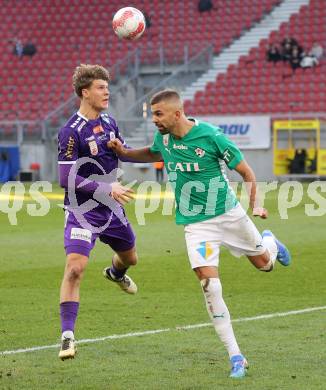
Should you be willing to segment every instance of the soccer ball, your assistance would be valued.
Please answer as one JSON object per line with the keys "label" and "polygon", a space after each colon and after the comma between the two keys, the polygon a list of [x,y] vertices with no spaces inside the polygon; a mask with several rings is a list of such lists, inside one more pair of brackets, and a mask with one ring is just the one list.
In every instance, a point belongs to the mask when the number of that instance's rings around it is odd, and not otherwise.
{"label": "soccer ball", "polygon": [[145,30],[145,20],[144,16],[141,11],[133,7],[124,7],[117,11],[113,18],[112,24],[114,32],[121,38],[129,40],[133,40],[137,39],[142,35]]}

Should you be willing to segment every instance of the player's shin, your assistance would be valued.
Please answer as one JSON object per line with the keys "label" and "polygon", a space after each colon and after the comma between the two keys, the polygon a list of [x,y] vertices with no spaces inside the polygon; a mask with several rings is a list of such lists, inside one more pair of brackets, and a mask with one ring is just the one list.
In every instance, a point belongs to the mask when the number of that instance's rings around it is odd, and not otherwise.
{"label": "player's shin", "polygon": [[62,302],[60,305],[60,311],[61,321],[62,335],[61,340],[62,338],[61,348],[59,352],[59,358],[62,360],[71,359],[75,357],[77,350],[75,344],[74,332],[75,322],[77,317],[79,306],[79,302],[69,301],[67,302]]}
{"label": "player's shin", "polygon": [[79,306],[79,302],[74,302],[70,301],[72,302],[62,302],[60,305],[61,328],[62,332],[62,337],[74,339],[74,333],[75,323],[78,313]]}
{"label": "player's shin", "polygon": [[235,337],[232,326],[228,309],[223,299],[222,294],[222,286],[218,278],[209,278],[201,280],[201,284],[206,303],[206,305],[209,315],[212,320],[215,329],[217,333],[227,350],[230,357],[241,354],[240,350]]}
{"label": "player's shin", "polygon": [[110,268],[109,269],[110,276],[115,280],[121,280],[127,272],[128,268],[125,264],[123,264],[117,255],[115,255],[112,260],[112,263]]}

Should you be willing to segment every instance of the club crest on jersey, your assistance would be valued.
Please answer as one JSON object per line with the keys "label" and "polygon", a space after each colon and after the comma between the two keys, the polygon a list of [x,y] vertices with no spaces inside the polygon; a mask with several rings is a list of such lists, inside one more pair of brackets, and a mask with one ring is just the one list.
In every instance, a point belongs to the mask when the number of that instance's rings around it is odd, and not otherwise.
{"label": "club crest on jersey", "polygon": [[200,148],[196,148],[195,151],[196,155],[200,157],[203,157],[205,155],[205,151],[204,150]]}
{"label": "club crest on jersey", "polygon": [[169,140],[169,134],[165,134],[164,136],[163,134],[163,142],[164,146],[168,146]]}
{"label": "club crest on jersey", "polygon": [[110,140],[114,140],[116,137],[114,132],[112,131],[110,131],[109,136]]}
{"label": "club crest on jersey", "polygon": [[91,155],[96,156],[98,153],[98,148],[97,144],[95,140],[92,140],[88,142],[88,143],[90,150]]}
{"label": "club crest on jersey", "polygon": [[103,132],[104,132],[104,131],[101,125],[97,125],[97,126],[93,128],[93,133],[96,134]]}

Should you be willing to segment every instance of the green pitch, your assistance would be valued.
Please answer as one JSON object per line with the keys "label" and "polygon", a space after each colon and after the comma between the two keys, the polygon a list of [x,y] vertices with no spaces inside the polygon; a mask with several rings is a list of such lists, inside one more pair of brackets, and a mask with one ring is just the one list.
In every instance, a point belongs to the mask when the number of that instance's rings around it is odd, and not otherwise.
{"label": "green pitch", "polygon": [[[112,253],[100,242],[96,246],[82,284],[80,313],[77,321],[76,336],[78,340],[140,332],[144,335],[109,339],[103,341],[83,343],[78,346],[78,353],[75,360],[62,362],[57,357],[58,347],[30,352],[7,354],[1,352],[34,347],[51,346],[58,343],[60,334],[58,295],[64,265],[63,234],[63,212],[55,205],[61,201],[51,200],[50,212],[45,217],[32,217],[26,214],[26,206],[32,200],[26,200],[22,211],[17,214],[18,226],[11,226],[6,215],[0,212],[0,389],[91,389],[137,389],[141,390],[208,389],[293,390],[325,388],[325,335],[326,309],[281,317],[234,322],[234,328],[240,345],[250,364],[248,377],[240,381],[228,379],[229,365],[227,356],[212,327],[176,330],[176,327],[206,323],[209,321],[200,287],[188,264],[183,236],[183,228],[175,226],[173,217],[162,217],[161,210],[146,216],[146,226],[137,226],[133,204],[127,207],[127,212],[137,234],[137,244],[140,261],[129,273],[138,284],[139,292],[136,296],[125,295],[117,287],[103,278],[102,269],[110,263]],[[280,220],[276,208],[276,192],[268,197],[267,205],[270,210],[270,217],[267,221],[255,220],[259,229],[270,228],[292,251],[293,263],[288,269],[278,265],[272,273],[263,273],[256,270],[244,258],[237,260],[225,251],[221,253],[220,270],[225,300],[234,319],[326,306],[325,268],[326,262],[325,217],[307,217],[304,212],[304,200],[289,212],[289,220]],[[146,334],[146,330],[165,330],[156,334]]]}

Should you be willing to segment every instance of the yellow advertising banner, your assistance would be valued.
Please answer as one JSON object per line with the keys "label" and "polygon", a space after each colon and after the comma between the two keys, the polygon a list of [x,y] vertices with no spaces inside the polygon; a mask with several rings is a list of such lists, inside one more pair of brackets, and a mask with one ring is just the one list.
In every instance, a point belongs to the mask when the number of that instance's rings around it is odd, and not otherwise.
{"label": "yellow advertising banner", "polygon": [[289,170],[288,168],[289,164],[289,158],[293,158],[294,153],[293,149],[291,154],[291,151],[289,154],[289,150],[285,149],[279,149],[275,151],[274,152],[274,175],[283,175],[288,174]]}
{"label": "yellow advertising banner", "polygon": [[318,168],[317,173],[320,175],[326,175],[326,151],[325,149],[321,149],[318,151],[318,155],[317,157],[318,161],[317,166]]}
{"label": "yellow advertising banner", "polygon": [[302,120],[277,120],[273,121],[273,128],[277,130],[304,130],[315,129],[319,129],[320,125],[320,121],[318,120],[309,120],[306,119]]}

